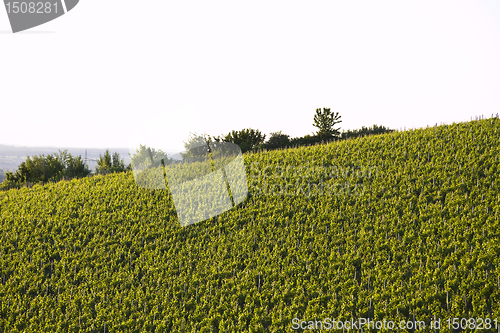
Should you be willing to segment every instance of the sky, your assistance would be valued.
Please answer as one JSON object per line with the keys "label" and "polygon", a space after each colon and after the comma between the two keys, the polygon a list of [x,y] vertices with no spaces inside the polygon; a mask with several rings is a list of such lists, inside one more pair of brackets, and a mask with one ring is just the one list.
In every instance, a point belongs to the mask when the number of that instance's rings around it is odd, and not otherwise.
{"label": "sky", "polygon": [[472,117],[500,112],[500,2],[493,0],[434,0],[402,1],[326,0],[182,1],[80,0],[79,4],[69,13],[51,22],[24,32],[12,34],[6,12],[0,8],[0,144],[32,146],[131,148],[143,143],[169,151],[181,150],[190,133],[225,134],[232,130],[255,128],[267,135],[278,130],[293,137],[311,134],[317,129],[312,126],[315,109],[326,107],[342,116],[341,130],[355,129],[376,124],[398,129],[431,126],[435,124],[468,121]]}

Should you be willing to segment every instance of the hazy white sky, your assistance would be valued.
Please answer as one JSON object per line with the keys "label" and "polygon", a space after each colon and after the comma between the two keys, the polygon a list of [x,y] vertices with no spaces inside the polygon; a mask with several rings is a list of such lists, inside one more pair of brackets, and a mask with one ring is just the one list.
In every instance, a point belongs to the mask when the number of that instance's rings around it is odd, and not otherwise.
{"label": "hazy white sky", "polygon": [[469,120],[471,116],[500,112],[500,2],[495,0],[369,1],[351,0],[303,1],[189,1],[81,0],[77,7],[59,19],[23,33],[11,34],[6,11],[0,10],[0,144],[79,147],[124,147],[141,142],[172,149],[180,148],[190,131],[217,135],[249,127],[261,130],[264,134],[280,130],[294,137],[313,133],[312,119],[316,108],[329,107],[342,115],[342,129],[354,129],[375,124],[396,128],[423,127],[437,123]]}

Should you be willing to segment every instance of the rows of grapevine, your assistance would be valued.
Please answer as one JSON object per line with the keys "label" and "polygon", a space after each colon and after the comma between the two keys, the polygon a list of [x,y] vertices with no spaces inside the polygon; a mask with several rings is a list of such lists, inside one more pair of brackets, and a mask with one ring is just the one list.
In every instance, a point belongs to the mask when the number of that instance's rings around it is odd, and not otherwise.
{"label": "rows of grapevine", "polygon": [[[354,139],[322,145],[244,155],[250,194],[243,204],[213,219],[185,227],[179,227],[172,198],[167,190],[148,190],[137,187],[131,172],[0,192],[0,332],[119,332],[227,332],[279,332],[291,330],[293,317],[308,320],[326,318],[346,319],[363,317],[428,321],[432,318],[500,318],[499,258],[500,250],[498,161],[500,129],[500,119],[489,119]],[[278,190],[288,185],[287,193]]]}

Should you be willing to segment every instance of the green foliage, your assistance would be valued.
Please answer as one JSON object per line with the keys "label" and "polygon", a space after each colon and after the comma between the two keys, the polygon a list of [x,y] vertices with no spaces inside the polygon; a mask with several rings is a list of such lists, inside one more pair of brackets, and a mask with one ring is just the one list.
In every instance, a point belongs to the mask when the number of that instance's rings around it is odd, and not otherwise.
{"label": "green foliage", "polygon": [[120,154],[116,152],[111,155],[108,148],[104,154],[105,155],[100,155],[98,161],[97,159],[97,164],[95,172],[98,174],[106,174],[110,173],[123,172],[128,169],[124,166],[124,160],[120,158]]}
{"label": "green foliage", "polygon": [[129,170],[134,167],[138,167],[142,165],[146,166],[159,167],[163,159],[164,165],[170,164],[171,159],[167,155],[167,154],[160,149],[156,150],[155,148],[148,147],[144,145],[140,145],[140,146],[133,155],[129,154],[131,158],[131,162],[128,169]]}
{"label": "green foliage", "polygon": [[[183,160],[196,161],[203,161],[209,159],[209,148],[208,143],[215,141],[211,137],[205,134],[201,135],[195,133],[191,133],[189,138],[184,142],[185,152],[181,154],[183,159]],[[219,142],[221,141],[217,138],[216,138]]]}
{"label": "green foliage", "polygon": [[184,143],[185,150],[187,151],[194,148],[201,147],[206,147],[208,142],[212,141],[210,136],[209,136],[205,134],[201,135],[196,133],[190,133],[189,137]]}
{"label": "green foliage", "polygon": [[64,169],[62,173],[64,177],[72,179],[75,178],[80,178],[88,176],[90,174],[90,170],[86,166],[81,156],[74,157],[66,151],[62,151],[64,152],[60,152],[60,159],[64,165]]}
{"label": "green foliage", "polygon": [[395,130],[387,128],[387,127],[376,125],[371,126],[373,127],[367,127],[363,126],[362,128],[357,130],[353,130],[343,131],[340,138],[344,140],[344,139],[348,139],[358,137],[362,137],[370,135],[375,135],[394,132]]}
{"label": "green foliage", "polygon": [[321,142],[321,138],[315,135],[305,135],[305,136],[291,139],[290,142],[292,146],[304,146],[313,145]]}
{"label": "green foliage", "polygon": [[[152,332],[290,332],[293,318],[308,320],[330,318],[350,319],[364,316],[379,320],[424,320],[429,328],[429,318],[500,318],[500,224],[497,213],[500,208],[499,153],[500,119],[489,119],[430,128],[384,134],[320,145],[244,155],[250,194],[244,203],[214,219],[181,228],[177,224],[175,206],[168,190],[147,190],[136,187],[132,173],[121,173],[0,192],[0,332],[100,332]],[[307,187],[343,184],[343,189],[308,195]],[[286,183],[294,184],[291,190],[302,190],[299,194],[287,195],[265,190]],[[372,173],[363,173],[362,166],[373,166]],[[363,192],[348,185],[363,185]]]}
{"label": "green foliage", "polygon": [[326,132],[319,132],[314,135],[306,135],[302,137],[292,138],[289,143],[293,146],[306,146],[313,145],[321,143],[326,143],[332,141],[344,140],[371,135],[377,135],[387,133],[391,133],[395,131],[383,126],[374,125],[368,128],[363,126],[361,129],[344,131],[338,136],[333,136]]}
{"label": "green foliage", "polygon": [[243,153],[250,151],[256,148],[256,147],[264,142],[266,135],[261,133],[259,130],[249,129],[244,129],[240,131],[232,131],[223,137],[211,137],[210,139],[216,142],[229,142],[237,144],[240,148]]}
{"label": "green foliage", "polygon": [[327,139],[338,137],[340,133],[338,128],[334,128],[335,125],[342,122],[341,117],[338,112],[333,113],[329,108],[323,108],[323,110],[317,108],[315,113],[313,126],[319,129],[316,135],[321,137]]}
{"label": "green foliage", "polygon": [[260,147],[270,150],[281,148],[283,148],[291,144],[289,135],[283,134],[280,130],[279,132],[275,132],[271,133],[270,138]]}
{"label": "green foliage", "polygon": [[38,183],[55,182],[65,178],[77,178],[86,177],[90,172],[83,162],[81,156],[75,157],[65,151],[59,151],[59,154],[34,156],[32,157],[28,156],[25,162],[22,162],[15,173],[9,172],[5,173],[6,178],[2,185],[3,187],[16,186],[26,183]]}

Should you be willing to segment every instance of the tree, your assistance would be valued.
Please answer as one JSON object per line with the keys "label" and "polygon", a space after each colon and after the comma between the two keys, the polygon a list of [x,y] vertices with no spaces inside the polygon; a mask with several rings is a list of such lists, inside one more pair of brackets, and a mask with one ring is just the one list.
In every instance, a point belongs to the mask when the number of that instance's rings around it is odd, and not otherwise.
{"label": "tree", "polygon": [[154,167],[158,167],[163,161],[165,165],[170,164],[171,160],[166,153],[161,150],[157,150],[153,148],[148,147],[144,145],[139,145],[139,149],[136,149],[136,152],[132,155],[129,154],[131,158],[131,162],[127,168],[129,171],[133,168],[138,168],[142,165],[147,167],[151,166]]}
{"label": "tree", "polygon": [[304,135],[306,136],[293,138],[290,141],[291,145],[294,146],[296,145],[299,146],[313,145],[321,142],[322,138],[318,136],[314,135]]}
{"label": "tree", "polygon": [[70,154],[68,154],[65,159],[65,163],[66,167],[63,172],[64,176],[70,178],[80,178],[88,176],[91,172],[91,170],[87,168],[81,156],[74,157]]}
{"label": "tree", "polygon": [[207,146],[207,143],[213,141],[211,137],[209,135],[205,134],[190,133],[190,134],[189,138],[185,141],[184,142],[184,147],[187,151],[194,148]]}
{"label": "tree", "polygon": [[284,134],[280,131],[276,132],[271,133],[270,137],[267,142],[263,143],[263,148],[270,149],[276,149],[284,147],[290,144],[290,139],[289,135]]}
{"label": "tree", "polygon": [[90,172],[83,162],[81,155],[75,158],[65,150],[55,154],[46,156],[42,155],[32,157],[28,156],[25,162],[22,162],[15,173],[9,172],[6,173],[6,183],[21,184],[26,182],[37,183],[44,183],[50,181],[59,181],[64,177],[75,178],[86,177]]}
{"label": "tree", "polygon": [[96,161],[98,165],[96,168],[96,173],[102,173],[109,172],[112,166],[111,161],[111,156],[108,149],[107,149],[103,157],[100,153],[99,159]]}
{"label": "tree", "polygon": [[100,155],[99,159],[96,161],[98,165],[96,168],[96,173],[107,173],[122,172],[126,171],[124,164],[124,160],[120,159],[120,155],[116,152],[111,155],[108,148],[104,155],[104,156]]}
{"label": "tree", "polygon": [[240,131],[232,131],[222,138],[218,137],[209,138],[215,141],[221,141],[234,143],[238,145],[243,153],[244,153],[253,149],[264,142],[266,136],[258,130],[250,129],[244,129]]}
{"label": "tree", "polygon": [[61,179],[63,175],[62,173],[65,167],[64,162],[61,157],[56,154],[52,155],[47,155],[45,158],[44,155],[34,156],[31,160],[28,156],[26,162],[27,175],[24,181],[35,182],[40,182],[57,181]]}
{"label": "tree", "polygon": [[315,136],[321,137],[323,139],[328,139],[334,137],[338,137],[340,133],[339,130],[340,128],[335,129],[334,126],[343,121],[339,120],[341,117],[338,112],[334,113],[330,111],[330,108],[323,108],[323,112],[321,109],[316,109],[316,113],[314,117],[314,121],[313,126],[319,129]]}
{"label": "tree", "polygon": [[112,168],[117,169],[122,169],[124,172],[125,167],[124,166],[124,160],[119,158],[121,157],[120,156],[118,152],[114,152],[112,158]]}
{"label": "tree", "polygon": [[194,133],[190,133],[189,137],[184,143],[185,152],[181,153],[183,159],[191,161],[200,161],[206,160],[209,156],[209,148],[208,143],[216,141],[220,142],[220,137],[213,138],[205,134],[202,135]]}

